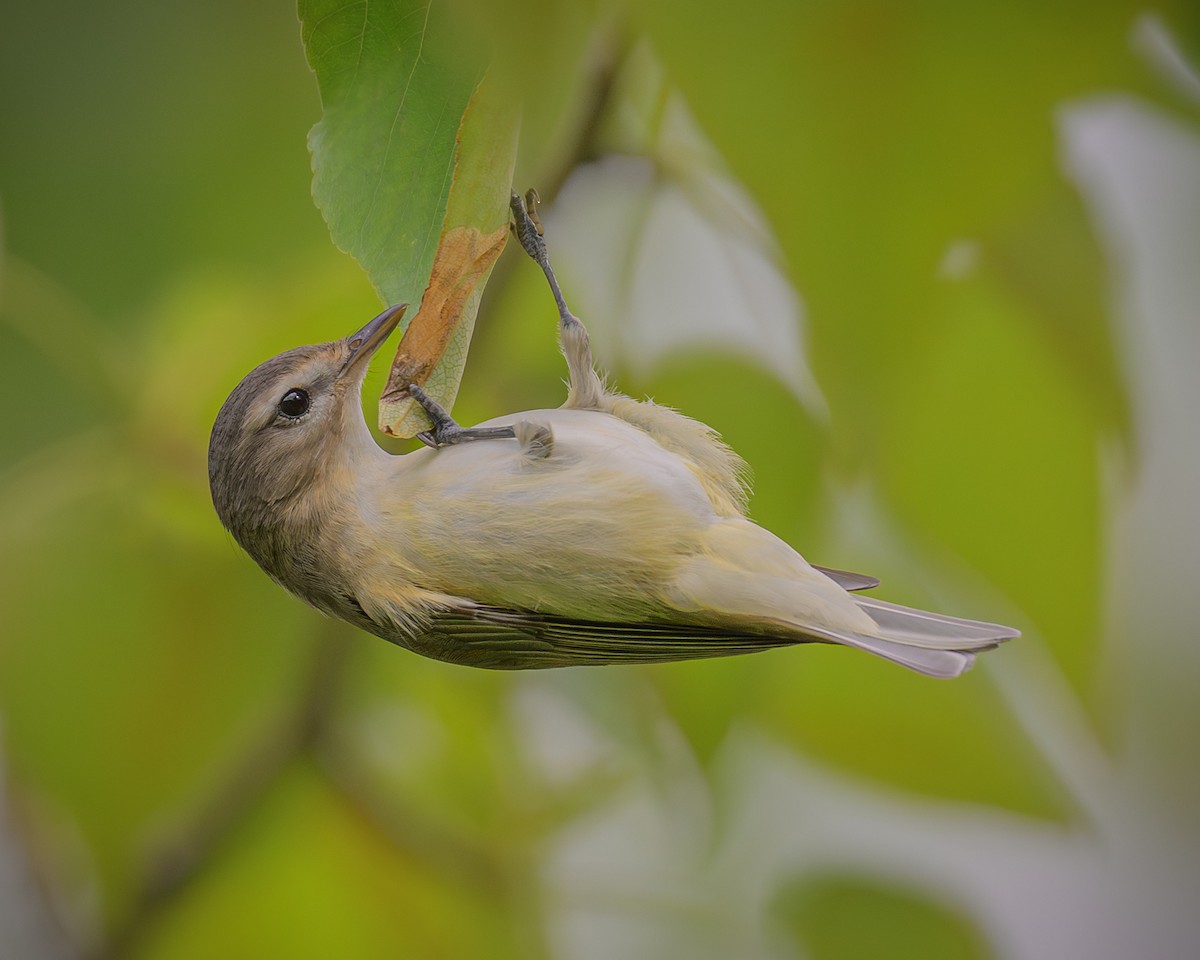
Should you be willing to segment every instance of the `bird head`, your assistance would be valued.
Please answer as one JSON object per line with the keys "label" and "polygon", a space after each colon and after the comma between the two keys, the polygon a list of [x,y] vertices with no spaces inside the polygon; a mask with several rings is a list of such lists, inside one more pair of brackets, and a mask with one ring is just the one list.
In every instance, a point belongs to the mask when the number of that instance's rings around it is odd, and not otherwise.
{"label": "bird head", "polygon": [[218,516],[243,547],[263,565],[268,566],[263,554],[272,531],[289,521],[300,522],[337,491],[348,470],[352,474],[354,454],[364,443],[377,451],[361,412],[361,388],[371,357],[401,321],[406,304],[388,308],[355,334],[329,343],[295,348],[265,361],[245,376],[222,405],[211,434],[208,461],[211,494]]}

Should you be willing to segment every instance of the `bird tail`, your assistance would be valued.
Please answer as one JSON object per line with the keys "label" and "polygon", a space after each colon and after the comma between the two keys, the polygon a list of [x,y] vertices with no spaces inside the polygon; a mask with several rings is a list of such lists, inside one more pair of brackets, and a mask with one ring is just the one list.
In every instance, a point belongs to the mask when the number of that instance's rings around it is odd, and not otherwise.
{"label": "bird tail", "polygon": [[868,597],[855,597],[857,605],[878,624],[878,634],[870,635],[845,631],[822,630],[821,634],[838,643],[863,650],[926,675],[941,678],[956,678],[971,667],[977,653],[994,648],[1000,643],[1020,636],[1020,631],[999,624],[963,619],[905,607]]}

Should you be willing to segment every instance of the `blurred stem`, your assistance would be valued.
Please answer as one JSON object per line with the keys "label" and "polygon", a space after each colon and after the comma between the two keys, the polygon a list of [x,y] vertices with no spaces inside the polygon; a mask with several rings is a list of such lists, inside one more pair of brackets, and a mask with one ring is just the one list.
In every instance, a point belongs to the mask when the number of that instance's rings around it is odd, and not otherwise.
{"label": "blurred stem", "polygon": [[[562,164],[539,184],[513,184],[512,188],[523,194],[527,187],[534,186],[543,200],[550,201],[557,196],[576,167],[594,158],[599,133],[611,101],[616,81],[629,50],[628,38],[623,28],[617,27],[612,30],[607,56],[598,60],[592,76],[587,102],[575,141],[565,153]],[[486,288],[486,293],[481,310],[486,311],[491,303],[502,302],[505,288],[511,281],[515,265],[525,259],[511,256],[499,258]]]}
{"label": "blurred stem", "polygon": [[562,163],[544,183],[535,185],[543,197],[552,198],[558,194],[574,169],[581,164],[594,158],[599,132],[612,98],[615,83],[628,53],[629,43],[624,30],[618,27],[613,29],[607,43],[607,56],[598,60],[591,79],[591,84],[577,137],[571,149],[567,151]]}
{"label": "blurred stem", "polygon": [[4,323],[46,357],[59,371],[65,383],[81,394],[95,390],[92,402],[115,400],[128,401],[130,380],[126,375],[129,364],[126,352],[91,315],[87,307],[75,299],[52,278],[24,260],[10,255],[5,261],[3,299],[0,303],[0,316]]}

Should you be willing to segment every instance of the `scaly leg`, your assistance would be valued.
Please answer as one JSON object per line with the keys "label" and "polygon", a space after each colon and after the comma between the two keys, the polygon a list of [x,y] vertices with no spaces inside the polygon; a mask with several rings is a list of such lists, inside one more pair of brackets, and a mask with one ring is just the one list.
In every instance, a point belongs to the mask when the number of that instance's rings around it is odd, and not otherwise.
{"label": "scaly leg", "polygon": [[583,324],[568,308],[550,263],[545,242],[541,235],[534,208],[538,200],[536,192],[531,189],[523,199],[516,191],[511,192],[510,205],[514,219],[514,233],[526,253],[540,266],[548,281],[559,312],[560,342],[568,365],[569,379],[569,392],[566,407],[589,409],[598,408],[605,393],[604,385],[594,368],[587,331]]}
{"label": "scaly leg", "polygon": [[474,440],[515,438],[516,434],[512,426],[465,428],[459,425],[445,409],[428,395],[420,386],[413,384],[408,387],[408,393],[424,410],[432,422],[434,429],[418,434],[418,438],[428,446],[435,448]]}

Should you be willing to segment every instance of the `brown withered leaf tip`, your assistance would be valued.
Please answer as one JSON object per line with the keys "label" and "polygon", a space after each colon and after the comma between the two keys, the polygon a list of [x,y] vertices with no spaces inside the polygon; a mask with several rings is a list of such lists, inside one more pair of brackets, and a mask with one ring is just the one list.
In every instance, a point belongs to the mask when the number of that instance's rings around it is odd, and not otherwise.
{"label": "brown withered leaf tip", "polygon": [[391,366],[388,381],[381,395],[381,400],[389,402],[399,401],[408,397],[408,386],[413,383],[422,384],[427,380],[434,363],[428,358],[414,357],[401,350],[396,355]]}
{"label": "brown withered leaf tip", "polygon": [[407,328],[399,344],[382,396],[385,402],[405,399],[409,384],[424,384],[442,357],[462,317],[465,303],[502,251],[507,238],[507,226],[486,235],[472,226],[460,226],[447,231],[441,239],[428,284],[418,312]]}

